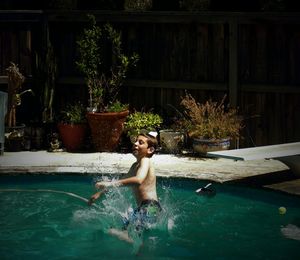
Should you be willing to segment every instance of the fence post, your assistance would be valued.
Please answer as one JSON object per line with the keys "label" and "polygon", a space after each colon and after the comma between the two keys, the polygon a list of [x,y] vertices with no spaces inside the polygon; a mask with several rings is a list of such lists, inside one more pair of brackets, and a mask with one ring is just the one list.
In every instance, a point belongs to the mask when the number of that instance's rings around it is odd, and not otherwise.
{"label": "fence post", "polygon": [[229,22],[229,69],[228,74],[229,72],[228,79],[229,99],[230,105],[235,108],[238,104],[238,24],[236,20]]}

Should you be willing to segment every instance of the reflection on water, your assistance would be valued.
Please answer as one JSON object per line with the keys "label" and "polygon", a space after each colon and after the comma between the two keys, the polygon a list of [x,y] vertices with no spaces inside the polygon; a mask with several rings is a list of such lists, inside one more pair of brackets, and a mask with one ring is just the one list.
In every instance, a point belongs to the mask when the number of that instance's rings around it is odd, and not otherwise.
{"label": "reflection on water", "polygon": [[289,224],[286,226],[281,228],[281,231],[284,236],[288,238],[298,240],[300,241],[300,228],[295,225],[291,224]]}

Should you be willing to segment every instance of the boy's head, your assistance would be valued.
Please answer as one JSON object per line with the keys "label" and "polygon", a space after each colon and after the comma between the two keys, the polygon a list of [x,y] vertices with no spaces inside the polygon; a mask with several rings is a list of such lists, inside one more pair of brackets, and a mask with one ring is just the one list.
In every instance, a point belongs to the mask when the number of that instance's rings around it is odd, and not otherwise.
{"label": "boy's head", "polygon": [[145,156],[151,158],[153,155],[157,147],[158,143],[156,137],[154,136],[150,133],[140,133],[137,137],[135,144],[134,142],[133,150],[133,154],[136,156]]}

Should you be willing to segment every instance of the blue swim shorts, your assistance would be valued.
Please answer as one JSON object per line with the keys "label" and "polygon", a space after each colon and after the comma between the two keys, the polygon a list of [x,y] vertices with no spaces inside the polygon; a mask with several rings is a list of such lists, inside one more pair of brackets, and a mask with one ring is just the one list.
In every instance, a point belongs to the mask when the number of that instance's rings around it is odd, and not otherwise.
{"label": "blue swim shorts", "polygon": [[130,212],[129,211],[128,217],[123,219],[123,229],[126,230],[129,224],[133,224],[135,226],[136,230],[147,229],[151,224],[155,224],[158,220],[159,214],[162,210],[162,209],[158,201],[154,200],[144,200],[138,208]]}

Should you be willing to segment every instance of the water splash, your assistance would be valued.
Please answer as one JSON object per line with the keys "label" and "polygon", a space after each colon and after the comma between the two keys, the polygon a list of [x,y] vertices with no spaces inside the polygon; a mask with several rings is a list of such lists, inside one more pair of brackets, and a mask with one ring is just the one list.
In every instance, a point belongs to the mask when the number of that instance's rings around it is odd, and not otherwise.
{"label": "water splash", "polygon": [[[136,203],[130,187],[115,187],[107,191],[103,197],[102,197],[95,203],[97,207],[93,208],[76,210],[73,214],[73,222],[85,226],[95,226],[106,234],[109,234],[109,230],[112,228],[122,230],[123,226],[123,220],[128,217],[130,211],[136,208]],[[167,186],[163,186],[160,190],[159,199],[163,209],[156,224],[151,224],[141,233],[137,232],[137,226],[131,222],[127,228],[129,237],[133,240],[132,247],[132,253],[137,254],[140,249],[141,245],[148,245],[148,248],[153,249],[161,242],[164,237],[172,235],[172,231],[176,228],[176,222],[180,215],[178,207],[174,203],[173,193],[171,188]],[[110,177],[104,176],[94,178],[94,181],[108,181]]]}

